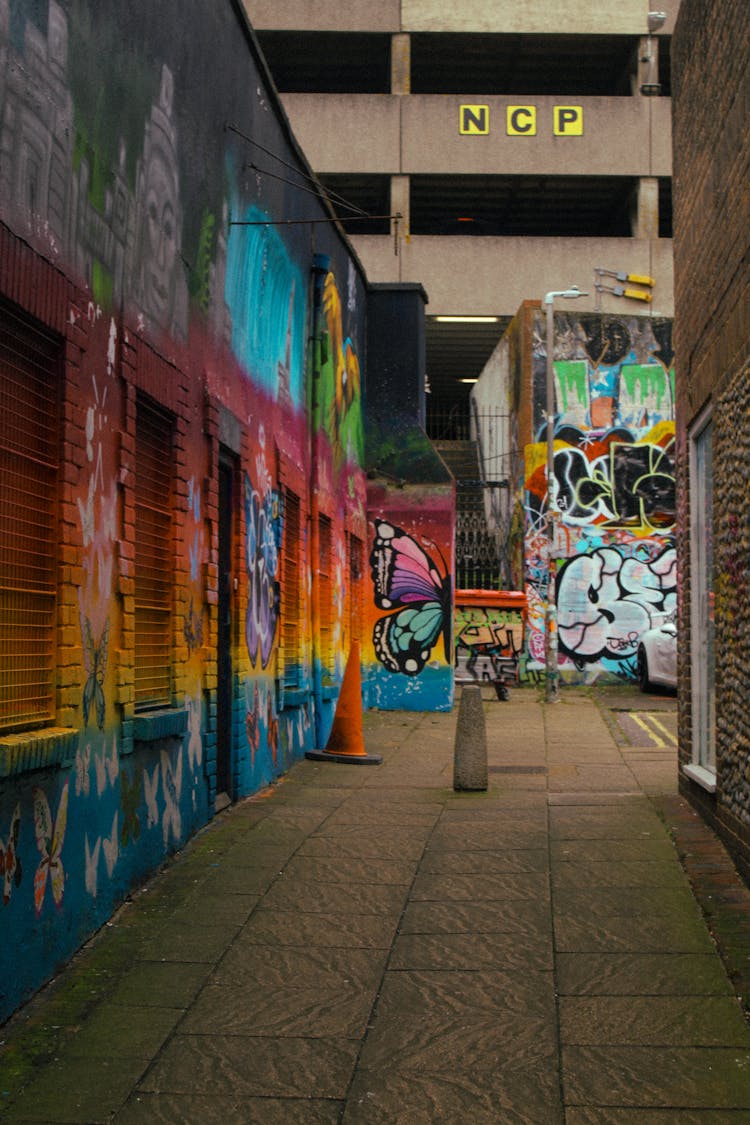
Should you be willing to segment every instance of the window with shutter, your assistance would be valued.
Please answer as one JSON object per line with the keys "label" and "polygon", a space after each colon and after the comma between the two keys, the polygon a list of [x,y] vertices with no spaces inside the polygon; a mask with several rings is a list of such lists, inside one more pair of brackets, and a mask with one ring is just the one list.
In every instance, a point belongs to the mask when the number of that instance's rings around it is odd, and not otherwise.
{"label": "window with shutter", "polygon": [[4,303],[0,307],[0,731],[5,732],[48,725],[55,719],[55,676],[57,641],[57,510],[62,356],[60,340]]}
{"label": "window with shutter", "polygon": [[363,545],[362,540],[352,533],[347,533],[348,580],[348,621],[351,645],[354,641],[361,642],[362,638],[363,598]]}
{"label": "window with shutter", "polygon": [[318,588],[319,602],[319,651],[323,674],[330,673],[333,668],[333,633],[334,627],[332,565],[332,524],[330,518],[321,514],[318,518],[319,540],[319,584]]}
{"label": "window with shutter", "polygon": [[135,702],[137,708],[150,708],[170,705],[172,701],[172,612],[174,573],[172,531],[172,479],[174,421],[172,416],[144,395],[138,394],[136,411],[135,562]]}
{"label": "window with shutter", "polygon": [[285,486],[283,508],[282,575],[280,624],[280,679],[284,691],[299,689],[302,683],[301,652],[301,527],[301,508],[299,495]]}

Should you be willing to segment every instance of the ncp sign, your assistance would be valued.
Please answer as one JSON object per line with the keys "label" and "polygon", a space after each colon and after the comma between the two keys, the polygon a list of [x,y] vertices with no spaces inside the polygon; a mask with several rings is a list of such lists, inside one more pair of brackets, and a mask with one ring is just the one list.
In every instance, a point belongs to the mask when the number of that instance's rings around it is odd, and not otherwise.
{"label": "ncp sign", "polygon": [[[506,110],[506,135],[510,136],[527,137],[536,136],[538,129],[538,108],[534,105],[507,105]],[[554,105],[552,109],[551,131],[555,137],[583,136],[583,107],[579,105]],[[463,135],[488,135],[490,131],[490,107],[486,104],[460,104],[459,109],[459,132]]]}

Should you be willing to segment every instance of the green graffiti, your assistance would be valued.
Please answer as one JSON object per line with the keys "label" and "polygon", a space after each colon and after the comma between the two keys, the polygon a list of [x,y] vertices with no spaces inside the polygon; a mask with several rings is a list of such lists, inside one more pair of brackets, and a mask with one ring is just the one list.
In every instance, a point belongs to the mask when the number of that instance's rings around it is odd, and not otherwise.
{"label": "green graffiti", "polygon": [[[667,376],[660,364],[632,365],[622,365],[621,377],[630,399],[639,403],[651,402],[655,401],[655,411],[662,413],[662,402],[667,391]],[[673,378],[673,370],[669,374]]]}
{"label": "green graffiti", "polygon": [[189,288],[190,293],[200,307],[207,313],[210,305],[210,272],[213,256],[215,237],[216,219],[214,214],[204,210],[201,222],[195,266],[191,274]]}
{"label": "green graffiti", "polygon": [[[558,384],[561,401],[561,412],[565,413],[574,405],[588,405],[587,366],[585,361],[576,361],[555,361],[554,366],[555,372],[558,378]],[[577,398],[577,404],[570,401],[571,397]]]}

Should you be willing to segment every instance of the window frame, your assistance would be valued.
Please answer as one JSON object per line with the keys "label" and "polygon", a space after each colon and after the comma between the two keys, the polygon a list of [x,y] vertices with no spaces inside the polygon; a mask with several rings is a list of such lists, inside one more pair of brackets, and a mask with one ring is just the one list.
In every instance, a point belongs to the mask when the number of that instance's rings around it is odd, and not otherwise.
{"label": "window frame", "polygon": [[714,582],[713,521],[713,446],[714,434],[712,405],[708,404],[688,430],[690,489],[690,633],[691,639],[690,684],[691,714],[691,761],[683,766],[683,773],[710,792],[715,792],[716,786],[715,641],[715,632],[713,608]]}
{"label": "window frame", "polygon": [[330,515],[320,510],[317,515],[318,549],[318,652],[322,677],[325,684],[331,680],[334,669],[334,636],[335,624],[334,601],[334,580],[333,521]]}
{"label": "window frame", "polygon": [[[11,617],[23,612],[23,602],[40,598],[43,605],[32,617],[47,619],[48,625],[21,625],[25,635],[33,629],[39,635],[29,667],[40,690],[23,713],[13,710],[13,696],[24,683],[23,676],[11,676],[10,685],[4,675],[0,690],[0,739],[29,732],[36,744],[40,732],[54,728],[58,714],[57,677],[60,635],[60,486],[63,460],[62,418],[65,378],[65,339],[5,298],[0,301],[2,324],[2,372],[6,401],[1,424],[6,433],[0,454],[4,462],[22,458],[16,491],[31,497],[31,480],[40,486],[34,496],[47,528],[45,552],[34,551],[33,545],[39,541],[40,521],[35,522],[22,563],[7,563],[7,578],[0,575],[0,599],[7,593],[9,612],[7,642],[7,663],[18,671],[20,654],[11,652]],[[29,439],[20,450],[14,446],[12,400],[20,401],[10,378],[6,389],[4,376],[16,362],[19,366],[15,389],[30,400],[32,377],[40,372],[40,401],[35,435],[31,433],[31,420],[27,418],[27,429],[21,436]],[[7,485],[10,474],[4,471],[5,499],[0,491],[0,512],[7,503],[9,538],[13,540],[12,553],[17,556],[19,532],[29,508],[17,502],[12,508],[13,491]],[[36,591],[16,586],[13,571],[22,571],[24,578],[35,570],[44,577]],[[44,458],[32,441],[39,434],[41,417],[47,438]],[[51,745],[43,749],[43,758],[56,751]]]}

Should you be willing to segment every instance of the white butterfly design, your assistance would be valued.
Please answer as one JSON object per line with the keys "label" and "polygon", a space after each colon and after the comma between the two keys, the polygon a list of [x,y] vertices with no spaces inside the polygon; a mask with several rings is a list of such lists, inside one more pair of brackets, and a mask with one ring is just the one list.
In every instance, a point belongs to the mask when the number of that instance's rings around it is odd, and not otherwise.
{"label": "white butterfly design", "polygon": [[152,827],[159,823],[159,815],[157,801],[159,786],[159,766],[157,763],[151,776],[145,768],[143,772],[144,790],[147,809],[147,827]]}
{"label": "white butterfly design", "polygon": [[188,720],[189,738],[187,750],[190,767],[194,769],[202,763],[203,751],[201,733],[201,711],[199,694],[194,698],[186,694],[185,698],[189,716]]}
{"label": "white butterfly design", "polygon": [[84,795],[88,796],[90,792],[90,780],[89,773],[91,762],[92,749],[90,742],[83,748],[79,747],[76,753],[76,783],[75,790],[76,796]]}
{"label": "white butterfly design", "polygon": [[165,807],[162,824],[165,848],[167,846],[171,832],[177,843],[181,834],[181,815],[179,805],[182,781],[182,747],[176,752],[176,765],[173,764],[167,751],[161,750],[161,764],[163,785],[165,800]]}
{"label": "white butterfly design", "polygon": [[18,856],[18,841],[20,830],[20,802],[15,808],[11,818],[10,828],[6,844],[0,839],[0,873],[3,877],[3,902],[7,905],[10,900],[12,885],[20,886],[22,874],[21,862]]}
{"label": "white butterfly design", "polygon": [[63,900],[65,876],[61,856],[67,821],[69,782],[66,781],[61,792],[56,818],[53,824],[48,798],[42,788],[34,787],[33,794],[35,830],[37,846],[41,856],[34,880],[34,897],[36,913],[40,915],[43,905],[48,873],[50,877],[54,902],[59,907]]}
{"label": "white butterfly design", "polygon": [[117,779],[119,771],[119,757],[117,751],[117,745],[116,736],[114,736],[111,751],[107,746],[105,741],[100,755],[95,758],[97,785],[97,793],[101,797],[108,784],[113,786]]}
{"label": "white butterfly design", "polygon": [[87,892],[95,899],[97,894],[99,856],[102,842],[100,837],[96,841],[93,851],[89,848],[88,836],[86,833],[85,840],[85,884]]}
{"label": "white butterfly design", "polygon": [[106,866],[108,874],[111,878],[114,868],[119,856],[118,831],[118,820],[119,814],[117,810],[114,815],[112,829],[110,837],[103,837],[102,842]]}

